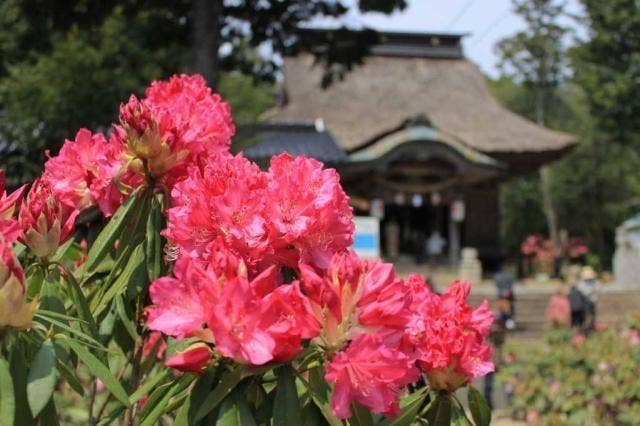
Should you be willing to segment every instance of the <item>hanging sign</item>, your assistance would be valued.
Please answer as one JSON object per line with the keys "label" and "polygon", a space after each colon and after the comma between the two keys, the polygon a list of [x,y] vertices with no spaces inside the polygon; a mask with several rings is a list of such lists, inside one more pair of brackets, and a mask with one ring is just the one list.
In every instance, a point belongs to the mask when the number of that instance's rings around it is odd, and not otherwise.
{"label": "hanging sign", "polygon": [[466,211],[465,204],[463,200],[454,200],[451,204],[450,209],[450,213],[451,219],[455,222],[463,222],[465,219]]}

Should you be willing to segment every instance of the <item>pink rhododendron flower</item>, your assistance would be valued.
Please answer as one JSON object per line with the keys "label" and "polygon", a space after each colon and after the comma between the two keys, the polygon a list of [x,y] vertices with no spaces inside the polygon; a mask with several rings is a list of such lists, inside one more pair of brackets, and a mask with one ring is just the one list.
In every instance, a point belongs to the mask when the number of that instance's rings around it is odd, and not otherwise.
{"label": "pink rhododendron flower", "polygon": [[314,315],[310,302],[302,293],[298,281],[286,285],[281,285],[264,297],[262,305],[261,320],[262,325],[274,340],[276,345],[273,352],[274,361],[287,362],[291,360],[302,350],[301,341],[305,339],[311,339],[318,335],[320,326]]}
{"label": "pink rhododendron flower", "polygon": [[243,260],[251,278],[273,264],[295,269],[301,259],[316,268],[325,268],[334,252],[344,251],[351,243],[353,231],[352,214],[347,198],[339,184],[335,170],[322,170],[322,163],[302,157],[293,158],[285,154],[273,159],[269,173],[261,172],[257,166],[240,155],[220,154],[207,157],[189,169],[188,177],[174,186],[172,193],[173,206],[168,212],[168,226],[164,236],[184,255],[207,262],[219,252],[226,252]]}
{"label": "pink rhododendron flower", "polygon": [[299,266],[304,291],[309,297],[322,327],[320,338],[324,346],[331,349],[340,349],[347,341],[364,332],[379,329],[396,330],[400,335],[404,333],[411,316],[410,308],[412,299],[404,282],[394,274],[392,265],[376,261],[362,261],[353,251],[335,254],[331,259],[325,275],[319,275],[315,269],[303,264]]}
{"label": "pink rhododendron flower", "polygon": [[474,310],[466,302],[470,289],[469,282],[454,281],[441,297],[433,293],[427,293],[422,303],[416,307],[423,321],[420,327],[423,331],[415,336],[418,363],[427,374],[431,389],[453,391],[474,378],[485,375],[495,369],[491,359],[492,348],[485,343],[493,321],[493,317],[486,301]]}
{"label": "pink rhododendron flower", "polygon": [[300,259],[319,268],[326,268],[333,254],[344,250],[352,245],[354,229],[352,208],[348,205],[348,198],[339,183],[339,174],[333,169],[324,169],[321,162],[301,156],[293,157],[286,153],[272,157],[268,174],[268,187],[266,197],[268,203],[266,212],[271,230],[274,235],[271,239],[276,248],[276,255],[289,266],[294,268]]}
{"label": "pink rhododendron flower", "polygon": [[54,195],[48,182],[38,179],[33,184],[27,196],[26,201],[21,204],[18,220],[23,232],[22,241],[27,246],[39,257],[46,257],[54,253],[58,247],[71,237],[74,230],[75,220],[79,212],[77,209],[62,204]]}
{"label": "pink rhododendron flower", "polygon": [[147,89],[145,98],[141,100],[133,96],[120,109],[120,121],[122,126],[116,126],[114,134],[122,146],[126,146],[131,167],[138,172],[144,172],[156,177],[162,177],[164,182],[171,186],[186,174],[188,164],[194,164],[199,157],[227,152],[235,129],[231,118],[229,106],[216,94],[212,94],[201,75],[183,75],[175,75],[166,81],[156,81]]}
{"label": "pink rhododendron flower", "polygon": [[3,236],[4,240],[10,243],[15,241],[20,236],[21,232],[20,226],[14,216],[14,213],[17,205],[21,199],[27,185],[25,184],[10,194],[8,195],[5,190],[5,183],[6,183],[4,170],[0,169],[0,232]]}
{"label": "pink rhododendron flower", "polygon": [[334,389],[331,400],[331,406],[334,413],[337,417],[343,419],[351,417],[350,404],[355,401],[377,413],[381,413],[390,417],[398,415],[400,410],[398,400],[405,386],[419,379],[419,370],[414,365],[414,360],[402,352],[388,345],[377,334],[364,334],[353,340],[345,350],[336,354],[328,364],[325,379],[334,385]]}
{"label": "pink rhododendron flower", "polygon": [[219,277],[185,256],[177,261],[175,272],[176,278],[162,277],[151,284],[150,293],[154,305],[148,308],[148,328],[180,338],[192,336],[215,345],[216,350],[222,355],[243,364],[261,365],[273,360],[290,361],[302,350],[301,340],[315,337],[318,332],[318,326],[309,303],[296,282],[283,284],[275,267],[268,268],[250,281],[242,270],[230,277],[224,276]]}
{"label": "pink rhododendron flower", "polygon": [[165,334],[179,338],[183,338],[189,336],[204,323],[208,320],[213,304],[217,297],[216,278],[209,275],[186,258],[182,258],[176,263],[174,271],[175,278],[167,277],[161,277],[150,286],[149,292],[153,305],[147,309],[148,314],[147,325],[151,330],[160,331]]}
{"label": "pink rhododendron flower", "polygon": [[266,176],[257,166],[240,155],[222,154],[206,158],[201,166],[192,166],[186,179],[176,184],[172,191],[173,208],[169,209],[167,229],[164,234],[179,250],[181,254],[197,259],[207,260],[219,251],[231,251],[244,260],[252,271],[265,254],[267,248],[267,237],[266,220],[264,215]]}
{"label": "pink rhododendron flower", "polygon": [[174,355],[165,362],[165,365],[169,367],[174,368],[180,371],[198,373],[203,371],[211,358],[213,352],[207,344],[198,342],[192,345],[186,349]]}
{"label": "pink rhododendron flower", "polygon": [[[77,134],[74,141],[66,140],[58,155],[50,158],[45,164],[45,172],[42,179],[50,184],[54,194],[64,204],[73,209],[82,210],[92,206],[97,205],[105,216],[110,216],[124,200],[125,195],[121,193],[114,180],[124,164],[123,151],[121,146],[112,142],[108,142],[101,133],[92,134],[88,129],[80,129]],[[128,174],[123,174],[120,180],[130,186],[133,182],[139,184],[140,179]]]}
{"label": "pink rhododendron flower", "polygon": [[246,278],[236,278],[225,285],[221,292],[219,302],[215,304],[211,314],[211,319],[208,324],[213,332],[216,348],[222,355],[233,359],[240,363],[258,365],[264,364],[272,360],[276,344],[274,339],[267,331],[261,322],[262,318],[260,300],[254,295],[250,285]]}

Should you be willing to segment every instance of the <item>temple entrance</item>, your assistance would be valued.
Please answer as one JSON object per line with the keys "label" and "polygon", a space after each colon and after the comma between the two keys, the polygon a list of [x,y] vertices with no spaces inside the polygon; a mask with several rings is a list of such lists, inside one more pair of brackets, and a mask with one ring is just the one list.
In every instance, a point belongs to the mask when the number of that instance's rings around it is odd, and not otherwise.
{"label": "temple entrance", "polygon": [[[447,204],[434,206],[427,203],[419,206],[404,206],[393,204],[385,206],[385,216],[381,223],[381,229],[384,231],[397,226],[398,238],[398,254],[410,256],[418,263],[424,263],[427,259],[426,243],[429,237],[436,232],[446,240],[448,231],[449,219]],[[394,248],[387,247],[388,239],[383,234],[382,249],[386,256],[393,255]],[[443,249],[443,254],[446,254],[446,245]]]}

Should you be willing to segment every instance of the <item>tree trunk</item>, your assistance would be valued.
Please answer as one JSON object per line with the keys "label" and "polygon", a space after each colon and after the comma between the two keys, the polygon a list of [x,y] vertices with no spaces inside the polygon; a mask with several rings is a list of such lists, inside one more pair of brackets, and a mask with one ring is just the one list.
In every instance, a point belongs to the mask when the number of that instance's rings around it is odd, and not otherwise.
{"label": "tree trunk", "polygon": [[[559,238],[558,221],[557,214],[553,205],[551,194],[549,167],[544,165],[540,170],[540,180],[542,199],[543,210],[546,217],[549,234],[549,237],[554,247],[554,252],[560,243]],[[544,126],[544,87],[538,87],[536,91],[536,120],[538,125]]]}
{"label": "tree trunk", "polygon": [[193,33],[193,71],[202,75],[210,86],[215,87],[218,81],[219,76],[218,63],[218,52],[220,44],[220,36],[222,13],[222,0],[193,0],[192,7]]}

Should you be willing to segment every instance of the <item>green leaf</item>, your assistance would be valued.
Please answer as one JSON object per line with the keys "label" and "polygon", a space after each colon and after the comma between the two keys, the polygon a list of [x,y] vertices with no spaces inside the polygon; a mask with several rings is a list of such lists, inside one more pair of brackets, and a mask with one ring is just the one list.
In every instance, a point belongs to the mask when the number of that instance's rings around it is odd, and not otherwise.
{"label": "green leaf", "polygon": [[13,382],[13,390],[15,398],[15,418],[21,419],[21,426],[29,426],[35,423],[32,418],[30,408],[28,403],[26,390],[27,384],[28,367],[25,360],[24,352],[19,344],[14,344],[10,354],[9,360],[11,375]]}
{"label": "green leaf", "polygon": [[130,319],[125,306],[122,295],[119,295],[114,298],[116,312],[122,323],[127,332],[134,341],[139,337],[135,323]]}
{"label": "green leaf", "polygon": [[60,424],[58,420],[58,417],[54,399],[50,398],[47,404],[46,404],[39,417],[38,420],[39,421],[38,426],[59,426]]}
{"label": "green leaf", "polygon": [[365,407],[359,404],[354,402],[351,406],[352,416],[349,420],[349,424],[353,426],[373,426],[374,422],[370,411]]}
{"label": "green leaf", "polygon": [[172,397],[186,389],[195,378],[193,375],[184,375],[176,382],[171,383],[167,389],[160,392],[159,399],[157,395],[152,395],[146,404],[151,404],[152,409],[147,409],[146,405],[143,415],[144,417],[140,423],[140,426],[153,426],[157,424],[157,420],[164,414],[168,404]]}
{"label": "green leaf", "polygon": [[109,287],[93,310],[93,314],[97,316],[101,314],[105,308],[109,306],[114,297],[125,292],[128,286],[133,282],[137,280],[147,281],[146,273],[144,251],[142,245],[137,245],[128,259],[126,265],[121,273]]}
{"label": "green leaf", "polygon": [[26,279],[28,285],[27,292],[27,296],[29,300],[33,299],[36,295],[40,294],[41,289],[45,278],[44,272],[42,267],[36,266],[29,268],[30,272]]}
{"label": "green leaf", "polygon": [[463,408],[459,406],[453,406],[453,412],[451,422],[451,426],[473,426],[471,422],[467,418]]}
{"label": "green leaf", "polygon": [[313,401],[311,401],[305,405],[301,413],[303,421],[302,424],[304,426],[321,426],[325,424],[324,418],[322,414],[319,409]]}
{"label": "green leaf", "polygon": [[491,419],[491,411],[483,395],[476,389],[472,386],[469,386],[467,395],[469,406],[470,411],[476,426],[486,426],[490,425]]}
{"label": "green leaf", "polygon": [[117,379],[112,374],[108,367],[106,366],[80,343],[75,341],[72,339],[67,339],[66,341],[70,348],[76,353],[78,357],[87,367],[92,374],[100,379],[108,390],[110,391],[115,398],[127,407],[130,405],[129,401],[129,397],[126,391]]}
{"label": "green leaf", "polygon": [[321,367],[317,367],[309,370],[309,376],[308,387],[309,393],[315,403],[318,407],[328,423],[333,426],[342,426],[342,422],[336,418],[331,409],[329,402],[331,390],[328,384],[324,379],[324,375]]}
{"label": "green leaf", "polygon": [[0,426],[13,426],[15,417],[16,405],[13,380],[11,375],[9,363],[5,359],[0,356]]}
{"label": "green leaf", "polygon": [[78,379],[70,369],[67,365],[59,361],[57,363],[57,371],[62,377],[70,386],[74,390],[81,396],[84,396],[84,389],[82,385]]}
{"label": "green leaf", "polygon": [[71,238],[57,249],[53,255],[49,257],[49,261],[54,263],[58,262],[62,262],[74,246],[74,240],[75,239]]}
{"label": "green leaf", "polygon": [[291,366],[287,365],[277,369],[277,377],[278,377],[275,397],[273,409],[273,426],[287,426],[293,424],[302,424],[301,413],[301,409],[298,397],[295,381],[295,375]]}
{"label": "green leaf", "polygon": [[194,419],[197,412],[210,390],[215,378],[214,374],[213,375],[210,370],[199,377],[189,393],[189,397],[183,404],[178,412],[174,421],[173,426],[191,426],[196,423]]}
{"label": "green leaf", "polygon": [[136,390],[129,398],[129,401],[131,405],[135,404],[138,401],[144,396],[148,394],[153,389],[168,375],[169,371],[170,370],[164,369],[159,371],[155,374],[147,378],[143,385]]}
{"label": "green leaf", "polygon": [[63,276],[70,286],[73,300],[80,318],[86,323],[81,326],[97,341],[99,341],[100,335],[99,337],[98,327],[90,310],[85,296],[79,284],[73,275],[70,273]]}
{"label": "green leaf", "polygon": [[400,404],[402,412],[398,417],[392,420],[385,419],[379,426],[409,426],[414,423],[421,409],[428,394],[426,386],[413,393],[403,396],[400,401]]}
{"label": "green leaf", "polygon": [[98,236],[89,250],[87,259],[84,265],[85,274],[91,274],[98,267],[101,262],[113,248],[115,242],[118,238],[125,230],[132,214],[136,212],[138,204],[142,202],[142,198],[138,198],[140,190],[135,190],[116,212]]}
{"label": "green leaf", "polygon": [[[255,421],[252,416],[251,411],[243,395],[236,390],[226,398],[221,405],[219,414],[216,422],[216,426],[255,426]],[[300,424],[291,422],[289,425]]]}
{"label": "green leaf", "polygon": [[[49,273],[43,281],[39,295],[39,306],[40,310],[50,311],[65,315],[66,311],[59,290],[59,284]],[[45,321],[45,325],[49,325],[49,321]],[[58,333],[59,331],[55,326],[54,328]]]}
{"label": "green leaf", "polygon": [[425,416],[428,421],[430,426],[449,426],[451,422],[452,412],[452,403],[450,395],[443,393],[438,393],[430,404]]}
{"label": "green leaf", "polygon": [[50,340],[45,340],[36,355],[28,375],[27,384],[27,395],[28,401],[33,417],[37,417],[42,410],[51,398],[56,382],[56,361],[54,345]]}
{"label": "green leaf", "polygon": [[146,232],[145,251],[147,262],[147,270],[149,281],[152,282],[162,275],[163,271],[164,258],[163,253],[164,240],[160,233],[165,227],[165,220],[162,211],[162,194],[157,194],[152,201],[151,210],[146,225]]}
{"label": "green leaf", "polygon": [[195,420],[198,421],[202,419],[222,402],[235,388],[246,375],[246,370],[240,367],[230,370],[228,370],[223,373],[220,380],[217,385],[209,394],[196,413]]}
{"label": "green leaf", "polygon": [[80,330],[72,327],[62,322],[42,314],[39,312],[34,313],[34,319],[38,320],[42,323],[46,324],[51,323],[57,328],[63,330],[80,338],[82,338],[93,345],[101,348],[100,343],[96,341],[90,336],[86,334]]}

